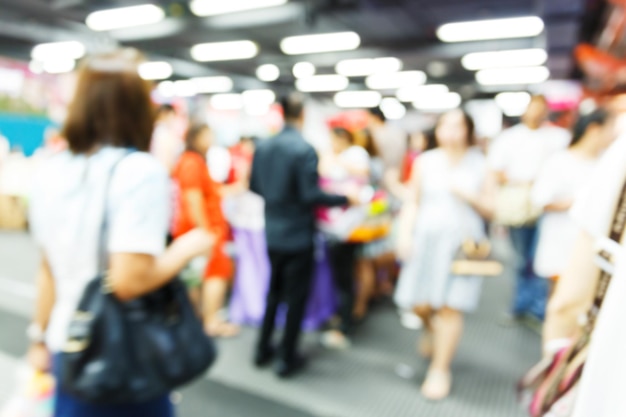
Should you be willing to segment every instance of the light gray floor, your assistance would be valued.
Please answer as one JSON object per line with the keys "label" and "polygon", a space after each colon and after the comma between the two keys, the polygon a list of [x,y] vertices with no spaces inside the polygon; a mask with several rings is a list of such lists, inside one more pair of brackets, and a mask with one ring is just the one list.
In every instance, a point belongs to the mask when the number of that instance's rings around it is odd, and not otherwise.
{"label": "light gray floor", "polygon": [[[419,396],[419,386],[428,366],[414,354],[418,333],[401,328],[395,308],[385,302],[375,307],[370,319],[359,328],[352,350],[340,353],[328,352],[319,348],[314,334],[306,336],[306,349],[313,358],[308,372],[288,382],[279,381],[268,371],[259,372],[250,365],[251,349],[255,335],[254,329],[246,329],[239,338],[220,342],[220,359],[207,379],[184,391],[180,416],[269,416],[304,417],[309,416],[332,417],[522,417],[526,415],[516,406],[514,388],[517,378],[538,358],[540,342],[537,335],[524,328],[501,328],[498,323],[510,300],[510,279],[503,278],[485,281],[482,305],[478,313],[467,318],[467,329],[454,367],[455,381],[453,396],[442,404],[430,404]],[[9,385],[21,344],[14,340],[23,338],[21,332],[32,306],[37,254],[30,240],[26,235],[0,233],[0,324],[3,330],[0,334],[0,393]],[[400,368],[403,376],[397,375]]]}

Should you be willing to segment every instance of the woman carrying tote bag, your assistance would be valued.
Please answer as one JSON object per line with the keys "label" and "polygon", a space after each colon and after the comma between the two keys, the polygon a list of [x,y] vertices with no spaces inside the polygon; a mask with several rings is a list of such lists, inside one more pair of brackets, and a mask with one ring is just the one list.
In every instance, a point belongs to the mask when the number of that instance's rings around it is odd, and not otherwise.
{"label": "woman carrying tote bag", "polygon": [[[28,354],[31,365],[40,370],[52,369],[59,380],[62,365],[58,362],[70,336],[68,330],[87,285],[101,272],[101,265],[108,265],[107,282],[118,301],[134,300],[158,289],[171,281],[193,257],[209,252],[214,240],[209,233],[199,230],[191,231],[166,249],[165,242],[169,219],[169,184],[168,175],[158,161],[148,154],[154,123],[154,109],[150,97],[150,86],[139,77],[137,69],[140,60],[137,51],[127,49],[118,52],[88,59],[79,75],[75,96],[69,110],[63,133],[69,144],[69,150],[51,158],[43,165],[35,181],[31,203],[31,226],[34,238],[41,250],[42,259],[37,278],[38,284],[36,314],[28,332],[32,345]],[[134,416],[171,417],[173,410],[167,393],[149,401],[131,404],[99,405],[84,402],[58,388],[54,416],[59,417],[117,417]]]}

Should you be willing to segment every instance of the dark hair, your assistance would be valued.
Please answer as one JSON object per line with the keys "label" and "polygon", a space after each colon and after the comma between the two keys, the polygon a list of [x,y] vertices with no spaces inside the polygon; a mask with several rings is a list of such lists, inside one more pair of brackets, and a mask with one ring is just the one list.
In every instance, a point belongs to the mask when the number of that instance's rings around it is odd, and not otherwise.
{"label": "dark hair", "polygon": [[456,109],[447,112],[441,115],[437,121],[434,133],[435,141],[438,147],[438,139],[436,136],[436,131],[442,120],[445,116],[451,113],[456,112],[460,112],[463,116],[464,121],[467,131],[467,135],[466,142],[468,147],[474,146],[476,144],[475,129],[475,124],[473,118],[464,110],[460,109]]}
{"label": "dark hair", "polygon": [[286,121],[295,121],[299,119],[302,115],[304,111],[304,98],[301,94],[297,93],[291,93],[281,98],[280,102],[283,112],[284,117]]}
{"label": "dark hair", "polygon": [[369,113],[377,118],[381,121],[384,122],[386,122],[386,117],[384,113],[380,107],[374,107],[376,108],[371,108],[369,109]]}
{"label": "dark hair", "polygon": [[344,128],[340,127],[336,127],[332,129],[332,133],[336,136],[347,141],[350,145],[354,145],[355,141],[354,135],[351,132]]}
{"label": "dark hair", "polygon": [[197,151],[195,148],[195,142],[199,135],[206,131],[211,130],[207,124],[195,124],[190,126],[186,134],[185,139],[186,149],[189,151]]}
{"label": "dark hair", "polygon": [[604,109],[597,109],[591,113],[583,116],[580,116],[575,125],[573,129],[573,137],[571,142],[570,147],[574,146],[580,142],[585,135],[590,126],[595,125],[602,126],[606,124],[610,117],[609,112]]}
{"label": "dark hair", "polygon": [[364,144],[363,146],[370,156],[371,157],[378,157],[380,154],[372,133],[369,129],[365,129],[362,133],[364,140]]}
{"label": "dark hair", "polygon": [[165,115],[174,113],[175,114],[176,112],[175,108],[170,104],[166,103],[159,106],[158,111],[157,113],[159,117]]}
{"label": "dark hair", "polygon": [[434,128],[430,128],[432,129],[429,129],[423,133],[426,138],[426,147],[425,151],[436,149],[438,146]]}
{"label": "dark hair", "polygon": [[137,69],[140,55],[135,51],[126,49],[109,54],[96,56],[86,62],[79,73],[76,89],[62,133],[67,140],[71,151],[75,153],[87,153],[99,145],[110,145],[116,147],[134,148],[140,151],[149,151],[155,120],[155,109],[150,96],[151,86],[139,76]]}

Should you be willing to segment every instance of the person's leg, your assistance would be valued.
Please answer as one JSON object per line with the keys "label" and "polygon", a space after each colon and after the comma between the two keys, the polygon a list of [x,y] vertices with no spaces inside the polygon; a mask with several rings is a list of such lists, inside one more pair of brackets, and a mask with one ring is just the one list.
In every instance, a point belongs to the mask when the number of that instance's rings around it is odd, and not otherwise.
{"label": "person's leg", "polygon": [[220,316],[220,311],[224,308],[230,284],[234,271],[232,260],[226,254],[224,244],[217,244],[207,267],[205,274],[206,278],[203,287],[203,309],[205,326],[209,335],[216,337],[232,337],[239,333],[239,327],[226,322]]}
{"label": "person's leg", "polygon": [[427,359],[431,359],[433,354],[434,348],[433,325],[433,319],[434,311],[430,305],[423,305],[414,307],[413,312],[422,320],[423,328],[418,344],[418,353],[423,357]]}
{"label": "person's leg", "polygon": [[283,270],[283,265],[286,255],[277,252],[269,251],[269,257],[271,269],[271,274],[270,283],[267,294],[265,312],[263,321],[259,335],[259,339],[257,345],[257,361],[259,365],[268,360],[273,349],[272,344],[272,338],[274,331],[276,320],[277,311],[280,304],[284,285]]}
{"label": "person's leg", "polygon": [[515,288],[512,312],[514,316],[519,317],[529,312],[533,302],[532,283],[529,279],[529,268],[532,268],[532,259],[529,259],[532,250],[532,246],[534,237],[531,229],[527,227],[521,227],[519,228],[510,228],[510,237],[516,256],[514,274],[515,272]]}
{"label": "person's leg", "polygon": [[283,276],[288,310],[287,317],[280,354],[281,360],[289,366],[298,360],[297,351],[301,330],[302,324],[308,301],[313,277],[314,259],[314,252],[312,248],[309,250],[287,255],[283,268]]}
{"label": "person's leg", "polygon": [[451,365],[460,342],[463,330],[463,314],[456,310],[448,308],[443,308],[436,313],[434,325],[434,346],[433,359],[429,371],[428,376],[422,388],[423,395],[427,398],[433,400],[440,400],[446,398],[450,392],[452,379],[450,373]]}
{"label": "person's leg", "polygon": [[367,314],[369,304],[375,292],[376,284],[376,268],[373,260],[369,259],[360,259],[357,263],[357,288],[355,304],[353,314],[354,319],[358,320],[362,320]]}

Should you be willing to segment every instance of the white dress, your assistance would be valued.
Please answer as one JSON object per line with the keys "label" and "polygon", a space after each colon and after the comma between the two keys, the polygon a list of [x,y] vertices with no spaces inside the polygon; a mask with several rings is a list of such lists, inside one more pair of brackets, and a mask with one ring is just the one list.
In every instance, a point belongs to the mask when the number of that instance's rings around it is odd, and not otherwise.
{"label": "white dress", "polygon": [[486,159],[478,149],[470,149],[458,165],[451,165],[447,156],[443,150],[437,149],[423,154],[419,160],[421,173],[420,198],[413,250],[410,260],[403,266],[395,297],[396,302],[401,308],[410,309],[419,305],[429,305],[434,308],[447,307],[466,312],[474,311],[478,306],[481,292],[482,278],[451,275],[451,265],[463,241],[468,238],[479,239],[485,238],[485,224],[480,215],[467,204],[454,196],[451,190],[455,188],[477,196],[482,189],[487,172]]}

